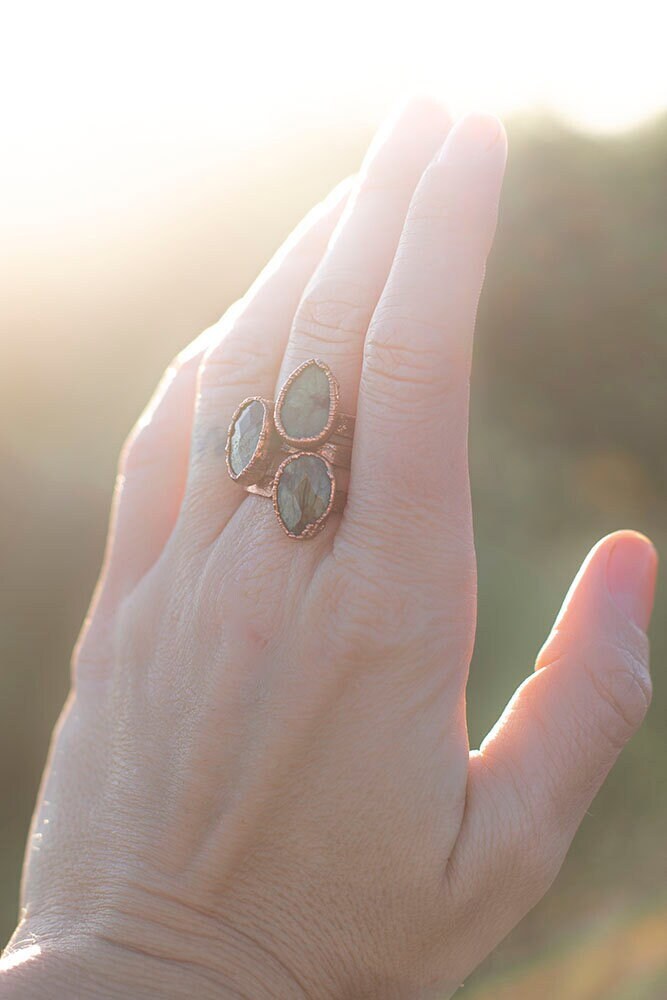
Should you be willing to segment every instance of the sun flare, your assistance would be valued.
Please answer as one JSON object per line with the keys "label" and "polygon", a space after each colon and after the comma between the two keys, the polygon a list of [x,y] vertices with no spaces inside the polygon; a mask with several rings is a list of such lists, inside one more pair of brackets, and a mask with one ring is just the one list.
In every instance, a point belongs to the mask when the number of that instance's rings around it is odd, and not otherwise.
{"label": "sun flare", "polygon": [[667,71],[653,3],[638,2],[631,6],[596,3],[530,4],[513,0],[504,4],[448,4],[418,1],[399,10],[375,3],[224,4],[197,2],[186,5],[120,2],[112,8],[80,2],[15,5],[4,28],[4,51],[0,70],[6,102],[2,166],[10,218],[40,218],[85,210],[86,199],[122,190],[127,176],[146,172],[157,184],[167,171],[189,170],[224,151],[239,151],[272,141],[288,141],[293,131],[335,123],[371,125],[407,92],[426,91],[441,97],[457,112],[476,107],[506,115],[521,111],[546,111],[591,129],[620,129],[641,121],[667,105]]}

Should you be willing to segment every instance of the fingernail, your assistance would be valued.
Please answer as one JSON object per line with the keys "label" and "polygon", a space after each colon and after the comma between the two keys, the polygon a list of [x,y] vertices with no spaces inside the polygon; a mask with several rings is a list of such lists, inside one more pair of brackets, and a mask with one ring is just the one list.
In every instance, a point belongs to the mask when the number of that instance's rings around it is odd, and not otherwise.
{"label": "fingernail", "polygon": [[474,113],[466,116],[457,122],[439,153],[438,160],[444,159],[448,152],[454,145],[461,147],[470,152],[486,152],[494,147],[504,133],[504,128],[501,121],[494,115],[478,113]]}
{"label": "fingernail", "polygon": [[608,588],[613,601],[623,614],[644,631],[648,628],[652,612],[657,572],[658,559],[656,550],[647,537],[635,532],[628,532],[620,536],[615,542],[608,559],[606,575]]}

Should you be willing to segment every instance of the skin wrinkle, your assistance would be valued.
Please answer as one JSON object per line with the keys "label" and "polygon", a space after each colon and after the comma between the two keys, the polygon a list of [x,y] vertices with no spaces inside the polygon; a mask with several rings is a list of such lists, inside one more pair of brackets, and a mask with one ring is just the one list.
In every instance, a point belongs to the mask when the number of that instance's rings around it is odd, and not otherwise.
{"label": "skin wrinkle", "polygon": [[[650,675],[647,666],[648,649],[643,649],[639,652],[622,642],[598,642],[585,644],[580,649],[578,660],[597,689],[602,701],[609,700],[611,708],[619,712],[627,727],[628,732],[634,732],[645,716],[651,701],[652,687]],[[552,660],[548,659],[548,646],[545,646],[546,653],[541,652],[536,669],[557,669],[566,654],[560,653]],[[611,677],[625,678],[627,682],[626,697],[616,698],[610,686]],[[635,688],[640,694],[640,699],[631,715],[626,715],[626,705],[627,697]],[[617,662],[619,666],[612,670],[607,666],[602,672],[599,667],[600,662],[607,664]],[[563,631],[556,629],[559,639],[563,639]],[[638,699],[632,698],[634,704]]]}
{"label": "skin wrinkle", "polygon": [[[355,337],[364,337],[368,323],[368,309],[339,301],[325,303],[319,303],[310,308],[310,318],[301,315],[296,322],[295,327],[304,343],[302,352],[305,359],[312,357],[307,347],[311,342],[316,345],[325,345],[330,352],[340,334],[350,334]],[[341,338],[339,343],[345,347],[345,340]],[[326,315],[333,312],[331,319]]]}
{"label": "skin wrinkle", "polygon": [[[241,928],[237,923],[233,927],[224,920],[219,912],[208,911],[194,906],[189,902],[174,896],[170,900],[180,908],[184,906],[198,915],[202,916],[215,925],[216,929],[206,935],[198,925],[197,932],[198,937],[204,936],[219,952],[221,939],[220,927],[225,927],[225,933],[233,938],[237,948],[239,938],[250,946],[247,953],[251,955],[258,950],[267,956],[269,960],[284,972],[289,982],[295,984],[304,998],[308,998],[307,991],[281,959],[279,955],[273,952],[266,944],[253,937]],[[144,953],[162,961],[178,961],[187,968],[191,964],[180,959],[173,959],[166,955],[148,951]],[[126,947],[132,950],[136,950],[132,945],[124,941],[114,941],[111,937],[102,938],[122,948]],[[209,970],[202,966],[201,971],[215,986],[219,981],[219,977],[211,977]],[[156,916],[155,923],[159,929],[163,925]],[[169,900],[169,896],[163,893],[162,900]],[[170,929],[177,931],[178,925]]]}

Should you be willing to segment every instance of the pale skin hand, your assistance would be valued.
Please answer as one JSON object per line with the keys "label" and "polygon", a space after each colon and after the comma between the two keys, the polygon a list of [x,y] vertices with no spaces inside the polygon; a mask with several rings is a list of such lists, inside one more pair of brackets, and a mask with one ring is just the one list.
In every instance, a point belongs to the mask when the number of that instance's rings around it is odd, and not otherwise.
{"label": "pale skin hand", "polygon": [[[494,229],[505,158],[505,135],[496,119],[475,115],[454,126],[434,102],[412,102],[374,144],[357,179],[312,215],[240,303],[173,365],[123,453],[107,556],[94,604],[76,651],[73,690],[54,739],[26,856],[22,919],[5,958],[0,996],[115,998],[424,998],[449,996],[549,887],[587,808],[622,747],[640,724],[650,697],[647,636],[656,571],[655,551],[644,537],[627,531],[602,540],[587,559],[532,672],[478,752],[468,753],[464,694],[475,629],[476,578],[467,461],[468,386],[475,312]],[[298,543],[283,535],[268,500],[249,496],[226,476],[222,448],[230,416],[245,395],[273,396],[288,372],[313,355],[328,361],[341,382],[343,410],[358,414],[348,505],[316,539]]]}

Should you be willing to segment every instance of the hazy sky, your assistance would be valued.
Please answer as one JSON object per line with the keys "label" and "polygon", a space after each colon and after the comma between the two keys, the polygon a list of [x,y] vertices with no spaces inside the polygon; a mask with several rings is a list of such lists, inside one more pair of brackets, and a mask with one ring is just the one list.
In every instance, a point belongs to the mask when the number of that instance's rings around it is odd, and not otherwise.
{"label": "hazy sky", "polygon": [[86,186],[122,185],[123,177],[187,171],[223,150],[246,151],[269,141],[287,142],[294,129],[333,122],[374,123],[406,92],[429,91],[443,97],[455,112],[475,107],[506,114],[519,109],[551,110],[587,128],[614,129],[630,126],[667,106],[667,64],[664,57],[665,17],[662,3],[634,0],[633,4],[606,2],[445,2],[365,3],[361,0],[256,3],[196,2],[47,2],[16,1],[3,18],[0,46],[0,84],[5,105],[0,176],[6,220],[39,219],[50,212],[70,210],[85,194]]}

